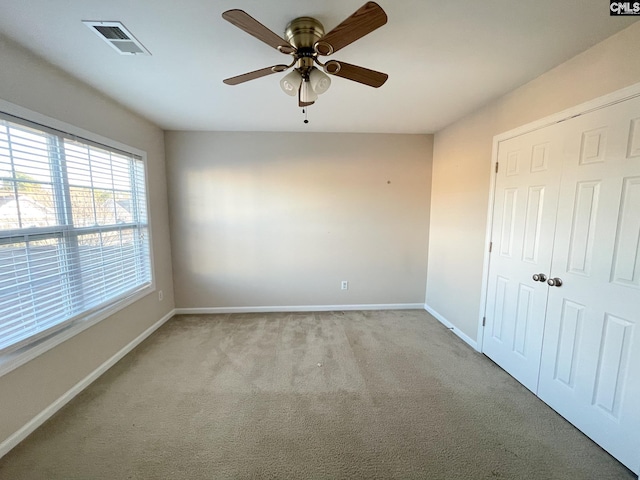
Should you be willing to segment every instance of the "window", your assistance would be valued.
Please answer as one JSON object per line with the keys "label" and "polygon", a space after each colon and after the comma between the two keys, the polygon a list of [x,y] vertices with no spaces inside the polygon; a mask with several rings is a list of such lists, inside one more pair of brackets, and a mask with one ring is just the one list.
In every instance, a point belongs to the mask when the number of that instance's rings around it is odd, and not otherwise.
{"label": "window", "polygon": [[145,166],[141,157],[0,113],[0,353],[13,352],[78,323],[151,285],[151,267],[145,187]]}

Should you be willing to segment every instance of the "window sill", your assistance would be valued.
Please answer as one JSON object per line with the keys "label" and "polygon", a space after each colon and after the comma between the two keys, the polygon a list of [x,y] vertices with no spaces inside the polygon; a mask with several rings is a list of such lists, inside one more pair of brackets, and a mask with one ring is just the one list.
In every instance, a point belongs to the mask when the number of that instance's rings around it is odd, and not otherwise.
{"label": "window sill", "polygon": [[0,377],[23,365],[100,322],[155,291],[154,283],[144,286],[133,292],[128,296],[117,301],[99,310],[77,320],[66,327],[53,333],[48,336],[14,351],[8,352],[4,354],[0,354]]}

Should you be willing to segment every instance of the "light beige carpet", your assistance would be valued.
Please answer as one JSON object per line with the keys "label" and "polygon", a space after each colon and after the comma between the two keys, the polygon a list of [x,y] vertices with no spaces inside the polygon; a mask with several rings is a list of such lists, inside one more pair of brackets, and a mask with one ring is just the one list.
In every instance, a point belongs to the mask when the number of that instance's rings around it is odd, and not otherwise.
{"label": "light beige carpet", "polygon": [[557,479],[631,479],[636,477],[481,354],[475,352],[424,311],[387,311],[274,314],[176,316],[0,461],[1,479],[162,479],[291,478]]}

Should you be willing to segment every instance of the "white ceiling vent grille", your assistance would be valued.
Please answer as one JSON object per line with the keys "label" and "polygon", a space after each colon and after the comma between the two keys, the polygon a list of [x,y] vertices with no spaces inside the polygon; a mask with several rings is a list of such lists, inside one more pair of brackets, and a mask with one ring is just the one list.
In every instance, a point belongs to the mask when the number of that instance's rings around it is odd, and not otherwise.
{"label": "white ceiling vent grille", "polygon": [[149,51],[126,29],[122,23],[113,21],[83,21],[90,29],[119,53],[123,55],[151,55]]}

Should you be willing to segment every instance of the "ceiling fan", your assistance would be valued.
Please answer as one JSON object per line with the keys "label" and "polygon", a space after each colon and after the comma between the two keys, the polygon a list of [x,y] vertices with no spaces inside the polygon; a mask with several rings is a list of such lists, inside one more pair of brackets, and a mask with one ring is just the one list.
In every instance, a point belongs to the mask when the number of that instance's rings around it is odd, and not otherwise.
{"label": "ceiling fan", "polygon": [[[289,95],[298,97],[298,103],[301,108],[311,105],[316,101],[318,95],[323,93],[329,88],[331,81],[327,74],[340,77],[377,88],[383,85],[388,78],[387,74],[336,60],[329,60],[323,63],[319,60],[319,56],[329,56],[387,23],[387,16],[379,5],[371,1],[366,3],[350,16],[325,35],[323,25],[313,17],[300,17],[293,20],[287,25],[284,34],[286,40],[266,27],[242,10],[236,9],[226,11],[221,15],[225,20],[284,54],[291,55],[292,59],[290,64],[278,64],[222,80],[225,84],[236,85],[278,72],[284,72],[295,65],[294,69],[280,80],[282,90]],[[321,71],[315,65],[322,67]]]}

